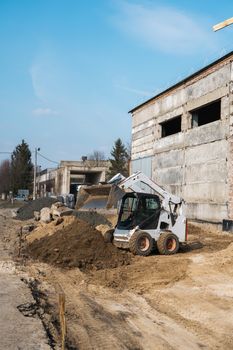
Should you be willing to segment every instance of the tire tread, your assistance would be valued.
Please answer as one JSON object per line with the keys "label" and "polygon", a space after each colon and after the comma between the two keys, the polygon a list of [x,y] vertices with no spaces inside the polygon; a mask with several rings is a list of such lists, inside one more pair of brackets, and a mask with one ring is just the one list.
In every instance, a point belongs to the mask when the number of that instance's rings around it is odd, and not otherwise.
{"label": "tire tread", "polygon": [[[179,243],[178,239],[176,235],[170,232],[162,232],[157,242],[157,246],[158,250],[161,255],[170,255],[174,254],[178,251],[179,247]],[[166,240],[171,236],[176,239],[177,243],[177,245],[174,251],[168,251],[166,248]]]}

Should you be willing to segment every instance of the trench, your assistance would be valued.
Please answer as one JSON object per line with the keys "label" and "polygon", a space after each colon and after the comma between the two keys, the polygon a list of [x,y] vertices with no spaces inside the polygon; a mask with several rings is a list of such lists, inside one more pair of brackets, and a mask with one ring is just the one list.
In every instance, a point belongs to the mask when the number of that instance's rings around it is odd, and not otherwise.
{"label": "trench", "polygon": [[48,321],[44,315],[48,315],[50,319],[51,315],[48,311],[51,306],[48,302],[46,295],[40,291],[39,286],[40,282],[37,280],[28,280],[24,278],[21,278],[21,281],[25,283],[30,290],[33,298],[35,302],[33,303],[28,303],[17,306],[18,310],[26,317],[33,317],[37,316],[40,319],[48,340],[48,345],[54,350],[56,349],[56,345],[58,344],[57,337],[54,333],[54,326],[57,332],[60,325],[56,319]]}

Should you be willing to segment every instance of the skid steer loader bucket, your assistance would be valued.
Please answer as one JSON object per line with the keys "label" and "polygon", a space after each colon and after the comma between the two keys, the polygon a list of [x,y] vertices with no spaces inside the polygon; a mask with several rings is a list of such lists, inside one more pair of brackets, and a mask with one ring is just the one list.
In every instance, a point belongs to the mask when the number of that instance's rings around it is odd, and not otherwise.
{"label": "skid steer loader bucket", "polygon": [[108,209],[106,210],[112,209],[116,209],[118,201],[123,197],[124,193],[120,188],[115,185],[108,184],[106,185],[101,185],[83,186],[79,191],[76,204],[76,209],[81,210],[91,210],[91,209],[95,210]]}
{"label": "skid steer loader bucket", "polygon": [[118,186],[114,185],[112,185],[111,188],[108,198],[107,204],[106,207],[107,209],[116,208],[117,208],[117,202],[121,200],[125,193],[125,192],[121,190]]}
{"label": "skid steer loader bucket", "polygon": [[80,189],[77,197],[76,208],[77,209],[88,210],[93,209],[106,209],[109,195],[111,189],[111,185],[94,185],[90,186],[84,186]]}
{"label": "skid steer loader bucket", "polygon": [[117,199],[118,197],[116,193],[117,191],[112,190],[112,185],[108,184],[106,185],[100,185],[84,186],[80,188],[77,198],[75,215],[82,220],[86,221],[90,223],[95,226],[98,225],[107,225],[111,228],[115,227],[117,220]]}
{"label": "skid steer loader bucket", "polygon": [[118,202],[123,197],[124,193],[117,185],[124,179],[124,176],[119,173],[114,176],[109,180],[108,184],[87,186],[82,186],[79,191],[76,204],[77,215],[81,218],[93,219],[94,215],[97,217],[101,216],[109,222],[111,228],[115,227],[118,218],[117,214],[117,210]]}

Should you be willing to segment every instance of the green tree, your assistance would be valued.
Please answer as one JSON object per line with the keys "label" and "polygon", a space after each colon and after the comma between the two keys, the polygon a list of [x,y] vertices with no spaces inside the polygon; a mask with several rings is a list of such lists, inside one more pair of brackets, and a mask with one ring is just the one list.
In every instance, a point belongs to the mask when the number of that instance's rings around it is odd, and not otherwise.
{"label": "green tree", "polygon": [[10,162],[7,158],[6,160],[2,161],[0,165],[0,193],[5,193],[5,194],[9,193],[10,189],[10,173],[11,167]]}
{"label": "green tree", "polygon": [[129,155],[125,146],[120,138],[118,138],[114,143],[114,145],[111,151],[111,155],[112,157],[110,160],[111,164],[108,175],[109,177],[110,178],[115,175],[115,174],[120,173],[125,176],[129,176],[128,175]]}
{"label": "green tree", "polygon": [[28,144],[23,140],[22,139],[22,143],[16,146],[16,147],[12,154],[11,159],[11,181],[13,193],[16,194],[19,189],[27,189],[31,190],[32,188],[33,170],[33,165],[31,159],[31,152],[30,152]]}

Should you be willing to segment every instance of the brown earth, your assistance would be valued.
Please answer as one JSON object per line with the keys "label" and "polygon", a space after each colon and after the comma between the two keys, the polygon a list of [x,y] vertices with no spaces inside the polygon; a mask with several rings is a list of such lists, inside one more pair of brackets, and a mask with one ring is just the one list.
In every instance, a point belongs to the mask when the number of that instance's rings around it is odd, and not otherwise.
{"label": "brown earth", "polygon": [[61,218],[58,218],[62,220],[59,224],[59,220],[54,220],[49,223],[45,223],[40,221],[36,223],[36,227],[32,232],[31,230],[30,234],[25,237],[26,240],[29,244],[36,240],[39,240],[44,237],[53,235],[54,234],[62,229],[66,226],[73,223],[74,219],[75,219],[74,216],[70,215],[71,216],[65,216]]}
{"label": "brown earth", "polygon": [[[67,305],[66,313],[68,330],[67,339],[68,348],[79,349],[178,349],[228,349],[233,347],[233,340],[232,331],[233,325],[233,307],[232,302],[233,292],[233,236],[208,228],[204,229],[198,226],[189,225],[189,244],[181,249],[179,253],[173,256],[162,256],[155,254],[146,258],[140,257],[134,257],[130,265],[93,271],[82,272],[78,269],[73,269],[65,272],[45,265],[34,265],[32,272],[36,276],[46,274],[41,283],[59,284],[65,293]],[[55,303],[56,297],[52,292],[49,297],[51,304]]]}
{"label": "brown earth", "polygon": [[[95,270],[107,268],[115,268],[115,267],[129,264],[131,259],[131,255],[125,251],[119,250],[111,244],[105,244],[102,234],[86,222],[74,218],[72,223],[62,226],[64,227],[52,235],[43,237],[39,240],[35,240],[30,244],[28,246],[26,250],[29,255],[35,259],[64,268],[78,267],[83,270],[95,268]],[[46,232],[46,227],[44,229]]]}
{"label": "brown earth", "polygon": [[[82,350],[115,349],[147,350],[188,349],[228,350],[233,348],[233,302],[233,235],[214,230],[209,226],[189,225],[188,245],[183,245],[178,254],[171,256],[162,256],[155,253],[148,257],[130,257],[130,265],[121,264],[115,267],[105,260],[103,243],[101,235],[87,224],[80,223],[78,230],[71,225],[53,234],[38,241],[35,249],[45,262],[47,258],[50,264],[31,261],[24,261],[26,271],[36,282],[38,295],[46,296],[46,301],[43,305],[48,325],[52,326],[60,332],[59,322],[58,295],[63,290],[66,302],[66,317],[67,325],[66,348]],[[74,265],[71,269],[68,262],[56,263],[56,240],[62,252],[64,244],[64,251],[68,252],[68,246],[72,244],[76,246],[71,250],[74,258],[77,254],[78,259],[93,256],[101,267],[88,263],[79,269]],[[59,343],[56,332],[52,333],[55,341]],[[77,233],[81,227],[84,234]],[[115,247],[107,244],[113,250],[115,255]],[[90,243],[89,238],[93,239],[94,244]],[[77,237],[81,237],[78,245]],[[112,258],[108,256],[110,263]]]}

